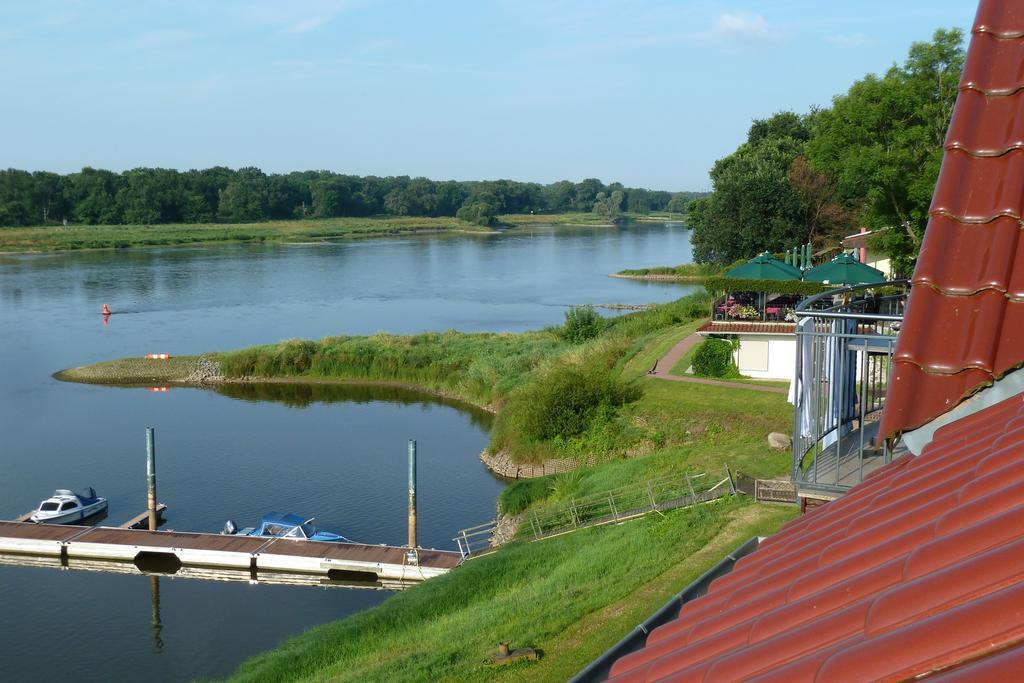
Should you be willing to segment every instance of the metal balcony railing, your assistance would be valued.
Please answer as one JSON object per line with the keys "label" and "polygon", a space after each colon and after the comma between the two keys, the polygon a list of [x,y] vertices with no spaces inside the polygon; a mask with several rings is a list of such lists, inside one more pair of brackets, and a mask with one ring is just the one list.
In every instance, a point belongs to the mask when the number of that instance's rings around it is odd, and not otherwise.
{"label": "metal balcony railing", "polygon": [[864,475],[893,458],[887,443],[876,444],[878,424],[891,372],[893,352],[909,288],[906,280],[872,285],[862,285],[829,291],[807,299],[797,307],[797,338],[796,381],[791,389],[791,401],[795,402],[792,479],[798,489],[840,494],[864,479]]}

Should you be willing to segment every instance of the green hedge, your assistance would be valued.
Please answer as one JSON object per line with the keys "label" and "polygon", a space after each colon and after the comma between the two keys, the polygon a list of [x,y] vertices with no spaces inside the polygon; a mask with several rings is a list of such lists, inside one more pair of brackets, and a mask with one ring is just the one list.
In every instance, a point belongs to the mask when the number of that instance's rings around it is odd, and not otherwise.
{"label": "green hedge", "polygon": [[759,292],[781,294],[795,294],[807,296],[837,288],[833,285],[826,285],[816,282],[808,282],[796,280],[770,280],[718,277],[709,277],[704,280],[705,289],[714,296],[717,294],[733,292]]}
{"label": "green hedge", "polygon": [[693,356],[692,365],[694,374],[705,377],[722,378],[734,378],[739,376],[738,370],[733,360],[732,354],[734,349],[734,344],[728,340],[715,338],[707,338],[697,348]]}

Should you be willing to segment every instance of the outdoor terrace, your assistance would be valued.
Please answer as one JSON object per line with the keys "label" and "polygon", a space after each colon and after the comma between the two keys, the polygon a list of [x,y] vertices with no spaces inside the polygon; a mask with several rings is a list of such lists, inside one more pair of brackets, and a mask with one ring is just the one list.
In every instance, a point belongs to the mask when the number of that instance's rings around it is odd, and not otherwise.
{"label": "outdoor terrace", "polygon": [[712,321],[719,322],[791,322],[795,320],[795,310],[801,297],[793,294],[769,294],[753,292],[733,292],[720,297],[714,303],[712,309]]}

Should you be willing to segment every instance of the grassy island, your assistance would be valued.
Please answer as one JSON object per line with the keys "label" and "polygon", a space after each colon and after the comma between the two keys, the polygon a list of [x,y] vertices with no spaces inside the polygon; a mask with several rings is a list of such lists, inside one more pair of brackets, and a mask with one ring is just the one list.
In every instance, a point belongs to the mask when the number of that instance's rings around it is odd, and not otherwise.
{"label": "grassy island", "polygon": [[628,269],[612,274],[612,277],[631,279],[678,282],[699,284],[708,278],[720,276],[725,270],[722,266],[715,264],[690,263],[675,266],[653,267],[637,269]]}
{"label": "grassy island", "polygon": [[[785,474],[789,454],[768,449],[766,434],[789,429],[791,411],[783,396],[731,386],[709,386],[651,378],[647,372],[657,359],[701,324],[708,295],[698,294],[616,318],[604,318],[588,307],[569,310],[564,325],[522,334],[471,334],[456,332],[295,340],[234,351],[160,361],[125,359],[61,371],[58,379],[117,384],[222,384],[273,382],[345,382],[401,384],[465,401],[496,412],[489,450],[523,463],[572,458],[581,466],[567,473],[514,482],[499,497],[499,511],[513,528],[527,513],[557,508],[569,499],[655,479],[704,472],[719,480],[727,467],[759,478]],[[794,508],[760,506],[740,497],[535,542],[515,541],[442,577],[393,596],[378,608],[314,629],[240,666],[238,680],[518,680],[564,680],[606,649],[671,596],[750,536],[769,533],[796,512]],[[542,649],[541,660],[494,671],[481,663],[499,641]]]}

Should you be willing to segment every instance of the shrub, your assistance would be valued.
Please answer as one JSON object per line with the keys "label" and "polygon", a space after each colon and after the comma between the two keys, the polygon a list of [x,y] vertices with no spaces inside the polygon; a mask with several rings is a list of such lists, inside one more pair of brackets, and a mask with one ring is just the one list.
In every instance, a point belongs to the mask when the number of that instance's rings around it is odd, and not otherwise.
{"label": "shrub", "polygon": [[572,307],[565,312],[565,322],[559,333],[562,338],[572,343],[579,343],[597,337],[607,326],[607,321],[595,310],[593,306],[589,305]]}
{"label": "shrub", "polygon": [[467,222],[483,226],[490,226],[496,223],[496,213],[494,208],[489,204],[485,202],[475,202],[471,204],[468,203],[459,208],[456,213],[457,219]]}
{"label": "shrub", "polygon": [[732,357],[733,344],[726,340],[710,338],[702,342],[695,351],[692,363],[694,374],[699,376],[720,378],[738,376],[738,371]]}
{"label": "shrub", "polygon": [[638,385],[623,382],[614,371],[603,364],[589,363],[582,366],[566,364],[554,366],[513,394],[503,412],[499,414],[495,437],[499,448],[508,444],[502,442],[507,437],[536,442],[560,438],[567,439],[585,431],[595,417],[639,398],[642,393]]}

